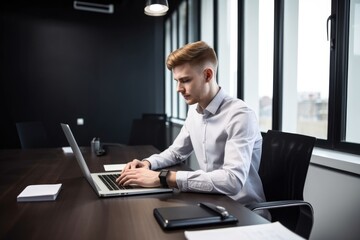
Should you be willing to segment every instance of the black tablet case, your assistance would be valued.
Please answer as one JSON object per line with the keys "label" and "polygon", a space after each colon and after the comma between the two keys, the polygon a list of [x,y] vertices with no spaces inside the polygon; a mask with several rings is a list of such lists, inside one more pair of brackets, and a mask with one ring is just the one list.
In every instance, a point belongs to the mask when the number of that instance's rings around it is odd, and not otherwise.
{"label": "black tablet case", "polygon": [[235,223],[238,221],[237,218],[231,215],[226,218],[222,218],[220,215],[213,211],[198,205],[191,205],[189,206],[172,207],[156,208],[154,210],[154,215],[156,219],[160,225],[163,229],[173,229],[180,228],[201,226],[208,225],[222,224],[231,223]]}

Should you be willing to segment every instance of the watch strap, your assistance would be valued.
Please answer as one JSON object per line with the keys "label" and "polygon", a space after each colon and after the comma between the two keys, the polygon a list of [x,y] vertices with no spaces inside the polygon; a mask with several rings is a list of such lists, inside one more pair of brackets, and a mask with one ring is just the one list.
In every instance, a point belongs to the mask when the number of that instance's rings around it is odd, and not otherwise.
{"label": "watch strap", "polygon": [[165,169],[163,170],[161,170],[159,175],[160,183],[162,187],[167,188],[169,187],[167,183],[167,177],[169,173],[169,170]]}

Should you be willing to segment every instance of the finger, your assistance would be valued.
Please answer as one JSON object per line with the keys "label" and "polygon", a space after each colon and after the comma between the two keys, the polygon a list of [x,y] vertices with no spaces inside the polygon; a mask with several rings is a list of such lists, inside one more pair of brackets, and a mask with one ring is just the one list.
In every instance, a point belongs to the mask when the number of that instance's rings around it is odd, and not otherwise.
{"label": "finger", "polygon": [[137,184],[139,181],[135,178],[124,178],[124,180],[123,178],[119,184],[121,186],[127,186],[131,184]]}
{"label": "finger", "polygon": [[123,178],[124,180],[125,175],[126,177],[126,172],[124,171],[123,170],[119,177],[115,180],[118,185],[122,185],[120,183]]}
{"label": "finger", "polygon": [[140,163],[140,161],[136,159],[132,160],[132,161],[127,163],[124,168],[125,171],[129,169],[134,169],[138,167]]}
{"label": "finger", "polygon": [[119,177],[115,180],[119,185],[120,183],[120,182],[126,175],[127,177],[127,175],[130,170],[125,170],[127,171],[123,170],[122,173],[121,171]]}
{"label": "finger", "polygon": [[133,162],[128,162],[123,169],[123,171],[125,171],[131,168],[131,163]]}
{"label": "finger", "polygon": [[136,185],[140,185],[138,183],[140,182],[136,179],[129,179],[127,180],[123,183],[120,185],[123,186]]}
{"label": "finger", "polygon": [[134,161],[130,162],[130,169],[133,169],[137,168],[139,163],[137,162],[139,161],[133,160]]}
{"label": "finger", "polygon": [[134,179],[138,178],[137,177],[136,171],[129,170],[124,173],[117,179],[117,183],[120,185],[124,185],[127,181]]}
{"label": "finger", "polygon": [[119,185],[121,179],[121,175],[114,181]]}

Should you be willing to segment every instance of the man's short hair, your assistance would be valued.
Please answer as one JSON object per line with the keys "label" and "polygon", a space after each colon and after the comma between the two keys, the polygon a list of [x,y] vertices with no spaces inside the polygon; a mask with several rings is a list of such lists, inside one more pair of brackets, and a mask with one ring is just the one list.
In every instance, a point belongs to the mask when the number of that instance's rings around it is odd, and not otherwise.
{"label": "man's short hair", "polygon": [[196,42],[187,44],[169,54],[166,63],[168,69],[171,70],[175,67],[182,64],[189,63],[196,66],[203,66],[208,63],[212,64],[215,71],[218,63],[216,54],[214,50],[208,44],[203,41],[198,41]]}

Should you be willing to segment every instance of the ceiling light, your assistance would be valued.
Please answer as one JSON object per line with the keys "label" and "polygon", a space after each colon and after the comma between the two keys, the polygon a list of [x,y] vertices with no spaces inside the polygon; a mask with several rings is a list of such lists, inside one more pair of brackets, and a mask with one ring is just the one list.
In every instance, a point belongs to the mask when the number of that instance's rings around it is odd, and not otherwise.
{"label": "ceiling light", "polygon": [[103,4],[87,2],[78,1],[74,1],[73,5],[74,9],[79,10],[97,12],[111,14],[115,13],[114,12],[114,5],[112,4]]}
{"label": "ceiling light", "polygon": [[144,9],[144,13],[147,15],[152,16],[162,16],[166,14],[169,8],[168,5],[168,1],[166,0],[146,0],[146,4]]}

